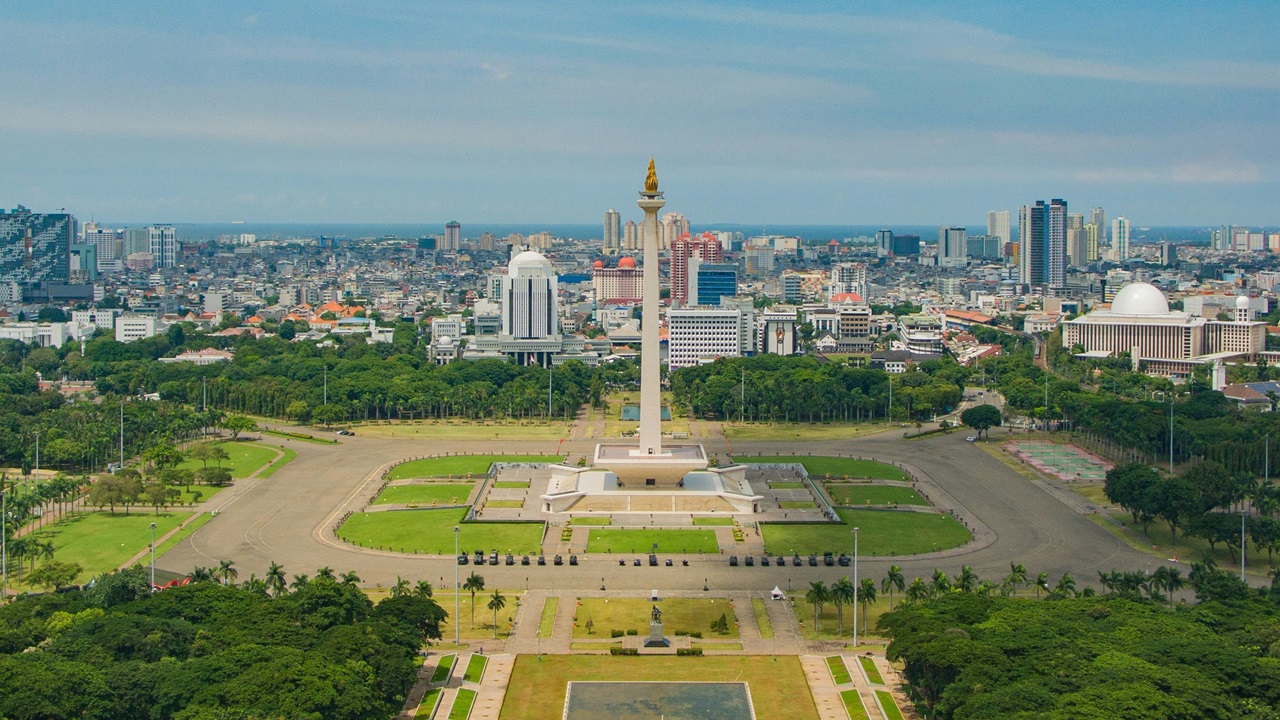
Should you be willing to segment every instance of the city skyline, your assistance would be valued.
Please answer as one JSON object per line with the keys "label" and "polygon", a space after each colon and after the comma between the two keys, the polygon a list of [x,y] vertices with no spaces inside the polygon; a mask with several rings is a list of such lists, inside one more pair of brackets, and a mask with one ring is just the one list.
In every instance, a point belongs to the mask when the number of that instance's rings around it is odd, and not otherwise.
{"label": "city skyline", "polygon": [[[1142,225],[1274,225],[1265,212],[1277,189],[1278,132],[1270,120],[1280,86],[1280,57],[1263,30],[1276,6],[1170,6],[1160,13],[1101,4],[1077,5],[1043,23],[1032,8],[996,5],[875,9],[859,16],[827,3],[800,10],[717,4],[610,8],[607,16],[573,5],[494,4],[444,7],[383,3],[362,6],[132,5],[130,10],[67,2],[13,8],[1,24],[12,42],[0,128],[10,170],[0,181],[0,206],[69,211],[79,218],[143,218],[176,222],[349,223],[485,219],[489,222],[600,222],[601,212],[629,203],[637,162],[655,154],[664,168],[664,184],[683,199],[679,211],[698,221],[782,224],[963,224],[990,210],[1015,210],[1037,198],[1064,197],[1076,207],[1100,206]],[[636,97],[662,98],[651,113],[635,113]]]}

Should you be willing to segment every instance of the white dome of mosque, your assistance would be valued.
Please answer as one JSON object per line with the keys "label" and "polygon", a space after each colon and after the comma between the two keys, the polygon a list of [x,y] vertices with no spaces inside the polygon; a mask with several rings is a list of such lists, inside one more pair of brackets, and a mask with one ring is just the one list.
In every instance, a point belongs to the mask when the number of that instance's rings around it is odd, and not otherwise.
{"label": "white dome of mosque", "polygon": [[1168,302],[1164,294],[1157,288],[1149,283],[1135,282],[1124,286],[1115,296],[1110,309],[1111,315],[1148,316],[1158,316],[1170,314]]}
{"label": "white dome of mosque", "polygon": [[514,276],[521,275],[520,270],[538,270],[543,271],[548,274],[552,273],[553,267],[550,261],[543,255],[535,251],[527,250],[516,255],[509,263],[509,275]]}
{"label": "white dome of mosque", "polygon": [[1240,296],[1236,298],[1235,305],[1236,309],[1249,309],[1250,303],[1250,299],[1246,296]]}

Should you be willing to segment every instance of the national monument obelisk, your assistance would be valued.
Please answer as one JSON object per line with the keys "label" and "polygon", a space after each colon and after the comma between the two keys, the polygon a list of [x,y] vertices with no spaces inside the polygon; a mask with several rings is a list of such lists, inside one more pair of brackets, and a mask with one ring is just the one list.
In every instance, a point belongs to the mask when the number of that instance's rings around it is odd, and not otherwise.
{"label": "national monument obelisk", "polygon": [[640,416],[638,435],[641,454],[657,456],[662,455],[661,432],[661,385],[659,339],[660,296],[658,234],[658,211],[666,204],[659,190],[654,161],[651,157],[644,186],[637,203],[645,214],[642,226],[643,261]]}

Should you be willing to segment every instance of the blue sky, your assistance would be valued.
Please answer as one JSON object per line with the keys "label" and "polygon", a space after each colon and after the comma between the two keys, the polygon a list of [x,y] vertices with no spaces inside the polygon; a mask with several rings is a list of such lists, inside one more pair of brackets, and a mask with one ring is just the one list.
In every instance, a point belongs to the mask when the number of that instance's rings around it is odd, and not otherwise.
{"label": "blue sky", "polygon": [[4,148],[0,205],[69,210],[82,219],[289,222],[595,222],[611,205],[632,218],[648,157],[655,154],[669,207],[694,223],[980,223],[989,209],[1010,209],[1038,198],[1065,197],[1077,212],[1098,204],[1139,224],[1276,224],[1280,179],[1280,44],[1273,30],[1280,3],[1069,3],[1064,10],[1033,3],[773,3],[171,2],[64,2],[6,3],[0,18],[5,60],[0,65],[0,143]]}

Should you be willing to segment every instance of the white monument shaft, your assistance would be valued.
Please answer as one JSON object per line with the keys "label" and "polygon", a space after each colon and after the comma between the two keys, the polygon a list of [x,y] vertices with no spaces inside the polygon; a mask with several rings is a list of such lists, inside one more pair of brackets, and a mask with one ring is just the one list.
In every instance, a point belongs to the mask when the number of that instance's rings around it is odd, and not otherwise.
{"label": "white monument shaft", "polygon": [[644,261],[643,265],[641,375],[639,438],[639,452],[644,455],[661,455],[661,388],[659,322],[660,312],[660,297],[658,237],[658,211],[666,204],[655,185],[641,193],[637,204],[645,213],[642,237]]}

